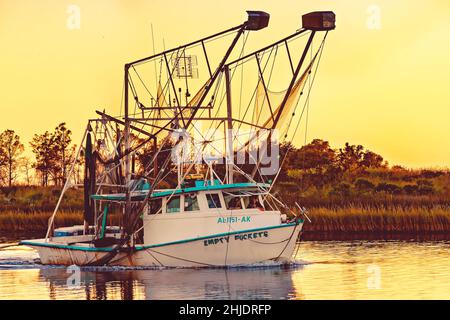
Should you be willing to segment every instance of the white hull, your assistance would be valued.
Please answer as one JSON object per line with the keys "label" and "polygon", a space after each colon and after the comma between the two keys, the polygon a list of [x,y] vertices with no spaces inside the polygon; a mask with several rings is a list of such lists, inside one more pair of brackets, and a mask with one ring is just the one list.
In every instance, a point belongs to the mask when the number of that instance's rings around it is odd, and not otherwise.
{"label": "white hull", "polygon": [[[291,262],[293,251],[303,224],[300,220],[298,224],[282,224],[275,226],[213,235],[199,238],[146,246],[137,245],[135,250],[128,252],[120,252],[107,264],[111,266],[138,267],[214,267],[255,264],[275,261],[285,263]],[[38,252],[42,263],[48,265],[77,265],[81,266],[91,264],[107,254],[112,248],[97,248],[90,246],[63,244],[62,239],[65,243],[78,242],[83,236],[76,236],[47,242],[43,239],[39,240],[22,241],[22,244],[35,248]]]}

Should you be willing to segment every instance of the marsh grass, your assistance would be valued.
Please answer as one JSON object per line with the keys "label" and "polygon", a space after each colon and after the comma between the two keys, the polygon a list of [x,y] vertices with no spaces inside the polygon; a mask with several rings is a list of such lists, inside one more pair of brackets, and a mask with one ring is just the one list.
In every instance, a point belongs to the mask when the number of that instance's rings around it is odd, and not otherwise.
{"label": "marsh grass", "polygon": [[[24,212],[32,214],[39,212],[52,212],[56,204],[61,193],[61,187],[55,187],[23,186],[14,186],[12,187],[0,187],[0,212],[3,213]],[[83,203],[84,195],[82,187],[77,189],[70,189],[66,192],[61,205],[61,210],[69,212],[83,211]]]}
{"label": "marsh grass", "polygon": [[[52,212],[29,212],[25,213],[10,211],[0,212],[0,229],[1,231],[10,233],[27,231],[32,233],[45,232],[48,224],[48,220],[52,214]],[[78,225],[83,223],[83,216],[82,212],[68,211],[58,213],[55,219],[55,222],[58,227],[65,226]]]}
{"label": "marsh grass", "polygon": [[[0,212],[0,232],[11,233],[19,233],[28,232],[32,234],[46,233],[49,219],[53,212],[46,211],[44,212],[25,212],[27,213],[12,211],[5,212]],[[64,227],[83,224],[83,213],[80,211],[60,211],[55,218],[55,227]],[[117,215],[111,215],[108,220],[108,224],[117,224],[118,220]]]}
{"label": "marsh grass", "polygon": [[[319,207],[310,209],[309,213],[312,223],[305,222],[303,230],[307,239],[324,240],[341,239],[354,234],[359,234],[361,239],[384,238],[395,238],[399,235],[404,234],[411,235],[415,238],[424,237],[437,234],[444,235],[446,239],[450,239],[450,207],[444,206],[405,208],[400,206],[396,207],[374,207],[348,206],[346,207],[333,208]],[[53,212],[31,212],[25,213],[8,211],[10,212],[0,212],[0,232],[16,233],[43,234],[47,229],[47,222]],[[62,211],[57,214],[55,222],[57,227],[69,226],[82,224],[83,216],[82,211]],[[118,215],[111,215],[107,224],[118,224]]]}
{"label": "marsh grass", "polygon": [[416,234],[439,233],[448,233],[450,237],[450,208],[446,206],[422,207],[413,207],[405,208],[400,206],[396,207],[361,207],[350,206],[331,209],[333,208],[320,207],[311,209],[309,215],[313,223],[306,223],[304,227],[304,232],[337,233],[405,233]]}

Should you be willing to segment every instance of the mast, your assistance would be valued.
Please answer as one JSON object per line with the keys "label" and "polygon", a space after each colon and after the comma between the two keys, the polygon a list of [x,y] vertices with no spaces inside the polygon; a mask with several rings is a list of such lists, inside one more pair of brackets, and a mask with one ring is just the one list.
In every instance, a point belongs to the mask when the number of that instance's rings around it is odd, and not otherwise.
{"label": "mast", "polygon": [[226,157],[226,162],[228,175],[227,179],[229,184],[233,183],[234,156],[233,147],[233,134],[232,129],[233,131],[232,119],[233,121],[232,114],[232,105],[230,76],[229,67],[225,65],[224,71],[225,75],[227,104],[227,135],[226,139],[227,145]]}
{"label": "mast", "polygon": [[129,69],[130,65],[125,63],[124,72],[124,86],[125,84],[124,93],[124,124],[125,128],[124,131],[125,153],[126,153],[125,160],[125,190],[126,200],[124,213],[123,218],[123,224],[125,228],[125,232],[127,233],[128,223],[128,216],[131,212],[131,195],[129,187],[131,179],[130,166],[130,161],[131,153],[129,152],[130,146],[130,131],[129,108]]}

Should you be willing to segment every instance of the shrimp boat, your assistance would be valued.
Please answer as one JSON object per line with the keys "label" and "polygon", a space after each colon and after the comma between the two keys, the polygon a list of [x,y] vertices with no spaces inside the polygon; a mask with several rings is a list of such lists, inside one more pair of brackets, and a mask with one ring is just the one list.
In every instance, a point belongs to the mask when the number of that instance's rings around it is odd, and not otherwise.
{"label": "shrimp boat", "polygon": [[[247,49],[249,34],[268,27],[270,15],[261,11],[247,11],[248,17],[244,23],[229,29],[125,65],[122,108],[119,117],[97,110],[97,118],[89,120],[54,212],[49,221],[47,233],[43,239],[25,240],[20,243],[38,250],[42,264],[93,266],[155,267],[218,267],[273,263],[290,263],[306,216],[304,209],[292,209],[273,190],[289,148],[288,139],[293,139],[301,123],[328,32],[335,28],[335,14],[329,11],[312,12],[302,16],[302,28],[267,46],[251,51]],[[55,218],[68,188],[84,188],[84,225],[57,228]],[[75,177],[75,167],[81,164],[84,169],[84,182],[79,184]],[[270,87],[282,87],[277,92]]]}

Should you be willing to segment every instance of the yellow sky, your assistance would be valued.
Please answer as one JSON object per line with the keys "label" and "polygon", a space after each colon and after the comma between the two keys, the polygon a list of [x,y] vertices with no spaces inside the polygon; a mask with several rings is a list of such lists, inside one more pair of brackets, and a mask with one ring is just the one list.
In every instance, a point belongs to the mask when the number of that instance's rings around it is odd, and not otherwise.
{"label": "yellow sky", "polygon": [[[214,1],[146,0],[0,0],[0,112],[0,130],[13,129],[20,134],[27,145],[33,134],[53,129],[59,122],[65,121],[74,132],[74,140],[79,140],[87,119],[94,116],[95,109],[106,109],[113,114],[119,113],[122,90],[123,64],[152,53],[150,25],[154,26],[157,49],[162,49],[163,37],[167,47],[178,45],[241,23],[246,18],[245,9],[265,10],[272,15],[269,28],[250,35],[255,43],[263,46],[300,28],[300,15],[315,10],[334,10],[337,16],[337,29],[330,34],[313,91],[308,138],[318,137],[328,140],[337,148],[347,141],[364,146],[384,156],[390,163],[416,167],[441,167],[450,165],[450,58],[450,3],[446,0],[342,0],[338,1],[308,0],[247,1],[243,0]],[[67,28],[68,6],[74,4],[81,8],[81,28],[73,31]],[[381,15],[381,28],[373,30],[367,27],[369,5],[378,5]]]}

